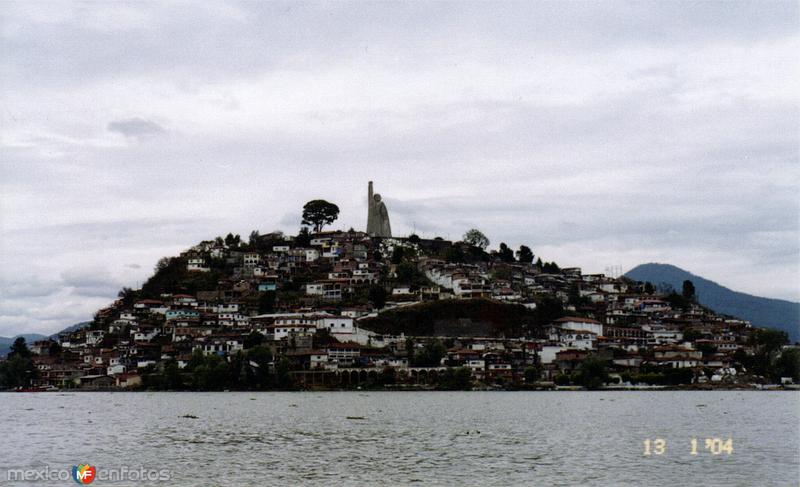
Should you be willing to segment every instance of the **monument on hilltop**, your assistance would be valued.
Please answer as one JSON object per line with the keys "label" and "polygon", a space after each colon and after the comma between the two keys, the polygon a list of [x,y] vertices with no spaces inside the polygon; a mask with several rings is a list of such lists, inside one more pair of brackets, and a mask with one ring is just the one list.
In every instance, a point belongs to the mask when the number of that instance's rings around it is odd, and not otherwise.
{"label": "monument on hilltop", "polygon": [[381,198],[380,194],[373,194],[373,182],[369,180],[368,189],[368,211],[367,232],[370,236],[377,237],[391,237],[391,228],[387,209]]}

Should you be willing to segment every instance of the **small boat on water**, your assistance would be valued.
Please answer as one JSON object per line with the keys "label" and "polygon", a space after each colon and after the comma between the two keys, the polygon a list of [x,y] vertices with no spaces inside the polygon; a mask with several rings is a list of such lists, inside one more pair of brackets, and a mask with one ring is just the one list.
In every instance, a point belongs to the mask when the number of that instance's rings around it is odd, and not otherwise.
{"label": "small boat on water", "polygon": [[42,386],[22,388],[22,387],[16,389],[15,392],[56,392],[60,390],[58,387],[51,385],[47,386]]}

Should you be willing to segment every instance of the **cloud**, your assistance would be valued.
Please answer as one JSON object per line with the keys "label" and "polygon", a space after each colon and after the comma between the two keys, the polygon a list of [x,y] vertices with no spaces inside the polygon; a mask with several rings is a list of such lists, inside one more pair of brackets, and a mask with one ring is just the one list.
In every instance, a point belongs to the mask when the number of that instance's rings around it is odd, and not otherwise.
{"label": "cloud", "polygon": [[246,236],[251,230],[297,232],[303,203],[319,197],[336,203],[342,211],[334,227],[363,229],[366,217],[366,181],[373,180],[388,205],[394,232],[458,239],[470,227],[481,228],[495,244],[528,245],[543,258],[601,273],[608,264],[630,267],[645,261],[670,262],[738,290],[796,300],[800,298],[800,205],[795,194],[800,182],[800,96],[796,2],[697,4],[606,2],[594,5],[532,3],[429,5],[406,3],[290,5],[246,2],[186,9],[182,4],[125,4],[124,8],[4,2],[0,7],[4,19],[0,125],[0,334],[57,329],[84,319],[115,298],[120,286],[140,286],[160,257],[177,253],[199,241],[231,232]]}
{"label": "cloud", "polygon": [[161,134],[165,132],[164,128],[158,124],[152,121],[139,118],[130,118],[128,119],[113,121],[108,124],[108,130],[112,132],[116,132],[128,137],[141,139]]}

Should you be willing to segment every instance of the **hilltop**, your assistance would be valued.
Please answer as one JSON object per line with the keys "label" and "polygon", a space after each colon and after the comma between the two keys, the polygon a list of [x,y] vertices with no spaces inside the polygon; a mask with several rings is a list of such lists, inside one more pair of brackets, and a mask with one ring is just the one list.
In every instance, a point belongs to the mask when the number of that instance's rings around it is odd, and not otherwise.
{"label": "hilltop", "polygon": [[638,281],[648,281],[657,286],[663,283],[679,291],[684,280],[691,280],[695,287],[699,303],[719,313],[737,317],[750,321],[754,326],[773,328],[787,332],[792,341],[800,341],[800,303],[777,299],[760,297],[732,290],[715,282],[696,275],[672,265],[656,263],[650,263],[636,266],[624,275]]}

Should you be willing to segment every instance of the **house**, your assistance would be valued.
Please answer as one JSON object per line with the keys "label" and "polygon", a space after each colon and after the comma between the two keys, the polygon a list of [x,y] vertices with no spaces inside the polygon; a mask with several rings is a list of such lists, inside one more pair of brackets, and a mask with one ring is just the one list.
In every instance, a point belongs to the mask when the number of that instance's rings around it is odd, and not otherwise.
{"label": "house", "polygon": [[328,345],[327,352],[329,361],[338,365],[347,367],[352,366],[354,362],[361,356],[361,345],[351,342],[347,342],[345,343],[335,343]]}
{"label": "house", "polygon": [[79,378],[79,384],[82,389],[91,390],[98,390],[109,389],[116,386],[116,382],[115,378],[105,375],[86,375]]}
{"label": "house", "polygon": [[592,319],[579,317],[568,316],[555,320],[555,324],[563,330],[587,331],[599,336],[603,336],[603,325],[598,321]]}
{"label": "house", "polygon": [[196,272],[209,272],[210,268],[206,266],[205,259],[197,257],[188,259],[187,264],[187,271]]}
{"label": "house", "polygon": [[140,386],[142,382],[140,376],[136,373],[125,373],[117,375],[115,378],[116,382],[116,387],[121,388],[130,388]]}

